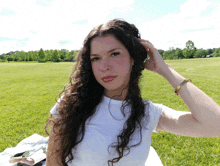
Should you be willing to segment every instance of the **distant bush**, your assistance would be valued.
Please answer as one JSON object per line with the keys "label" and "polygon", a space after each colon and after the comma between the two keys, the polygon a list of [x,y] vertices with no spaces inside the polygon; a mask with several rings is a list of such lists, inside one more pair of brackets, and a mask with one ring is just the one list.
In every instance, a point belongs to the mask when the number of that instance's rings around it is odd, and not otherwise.
{"label": "distant bush", "polygon": [[13,61],[14,59],[14,58],[9,56],[7,59],[9,61]]}
{"label": "distant bush", "polygon": [[220,48],[216,48],[218,49],[215,49],[214,53],[210,54],[214,57],[220,57]]}
{"label": "distant bush", "polygon": [[6,60],[7,59],[5,55],[0,55],[0,60]]}
{"label": "distant bush", "polygon": [[6,59],[0,59],[0,62],[6,62]]}

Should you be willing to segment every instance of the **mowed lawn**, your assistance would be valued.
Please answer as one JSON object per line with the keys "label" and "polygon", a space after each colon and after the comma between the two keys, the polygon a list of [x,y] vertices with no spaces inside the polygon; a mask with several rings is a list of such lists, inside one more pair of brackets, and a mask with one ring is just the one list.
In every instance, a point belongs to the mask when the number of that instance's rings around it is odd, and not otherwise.
{"label": "mowed lawn", "polygon": [[[0,143],[0,152],[2,152],[5,148],[15,146],[23,139],[35,133],[46,136],[44,129],[46,123],[49,116],[49,112],[60,92],[68,81],[68,77],[72,70],[74,63],[64,62],[66,63],[18,63],[0,63]],[[201,165],[205,166],[210,165],[220,165],[220,138],[193,138],[175,135],[163,132],[153,133],[152,140],[152,145],[156,150],[162,161],[165,166],[175,165],[184,165],[190,166]],[[220,105],[220,58],[209,58],[207,59],[173,60],[165,61],[186,78],[191,78],[193,83],[207,94]],[[143,73],[140,84],[142,97],[147,100],[151,100],[156,103],[161,103],[176,110],[181,110],[188,111],[188,109],[179,97],[174,94],[174,90],[166,80],[156,74],[145,70]]]}

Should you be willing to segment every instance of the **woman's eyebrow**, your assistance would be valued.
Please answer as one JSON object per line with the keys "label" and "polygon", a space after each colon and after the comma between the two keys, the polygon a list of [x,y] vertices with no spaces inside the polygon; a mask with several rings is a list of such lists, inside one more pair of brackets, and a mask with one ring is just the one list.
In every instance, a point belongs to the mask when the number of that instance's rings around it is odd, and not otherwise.
{"label": "woman's eyebrow", "polygon": [[[115,51],[117,49],[121,49],[119,48],[115,48],[110,50],[106,53],[109,53]],[[98,54],[91,54],[90,57],[94,56],[98,56]]]}
{"label": "woman's eyebrow", "polygon": [[108,53],[115,51],[117,49],[121,49],[119,48],[115,48],[110,50],[109,49]]}

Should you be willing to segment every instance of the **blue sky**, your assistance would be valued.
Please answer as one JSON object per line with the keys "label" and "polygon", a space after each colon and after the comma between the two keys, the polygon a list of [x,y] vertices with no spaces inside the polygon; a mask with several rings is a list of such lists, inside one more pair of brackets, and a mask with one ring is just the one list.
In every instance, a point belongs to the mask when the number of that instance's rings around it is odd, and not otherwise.
{"label": "blue sky", "polygon": [[77,50],[81,48],[84,39],[89,32],[93,27],[106,22],[111,19],[117,18],[121,18],[136,25],[140,31],[141,37],[150,41],[154,44],[156,48],[167,50],[171,47],[184,49],[186,41],[192,40],[197,48],[211,48],[220,47],[220,18],[220,0],[171,0],[167,1],[163,0],[107,0],[48,0],[21,0],[17,1],[11,0],[4,1],[0,0],[0,20],[1,24],[0,39],[0,54],[18,50],[26,51],[44,49],[60,49]]}

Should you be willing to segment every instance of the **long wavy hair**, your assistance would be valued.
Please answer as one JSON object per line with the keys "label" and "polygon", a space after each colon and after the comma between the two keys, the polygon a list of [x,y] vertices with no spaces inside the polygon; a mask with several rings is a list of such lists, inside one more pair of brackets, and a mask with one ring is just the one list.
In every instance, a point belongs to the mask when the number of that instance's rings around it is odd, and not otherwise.
{"label": "long wavy hair", "polygon": [[[131,105],[131,112],[123,127],[123,129],[117,137],[117,143],[113,145],[108,145],[115,148],[119,156],[108,161],[108,165],[118,162],[121,158],[129,153],[131,147],[139,145],[141,141],[138,144],[128,147],[129,141],[136,128],[140,128],[140,135],[142,136],[141,130],[142,128],[141,121],[145,114],[145,105],[140,95],[139,82],[144,66],[143,62],[147,57],[147,51],[139,41],[140,35],[138,29],[132,24],[130,24],[123,20],[116,19],[108,21],[106,24],[102,24],[92,29],[85,39],[83,46],[78,55],[76,64],[69,78],[69,82],[60,94],[59,96],[62,97],[57,110],[59,114],[59,116],[53,124],[54,132],[57,139],[60,139],[60,147],[62,147],[58,152],[62,165],[67,166],[67,163],[75,159],[71,150],[84,139],[85,131],[85,121],[94,114],[96,110],[96,106],[100,103],[105,90],[96,80],[93,74],[90,58],[90,53],[91,41],[96,37],[102,37],[108,35],[112,35],[125,46],[134,62],[131,72],[128,88],[128,92],[121,108],[121,111],[124,111],[124,106]],[[124,153],[128,150],[128,153]]]}

